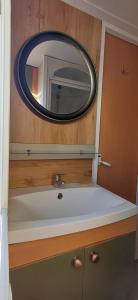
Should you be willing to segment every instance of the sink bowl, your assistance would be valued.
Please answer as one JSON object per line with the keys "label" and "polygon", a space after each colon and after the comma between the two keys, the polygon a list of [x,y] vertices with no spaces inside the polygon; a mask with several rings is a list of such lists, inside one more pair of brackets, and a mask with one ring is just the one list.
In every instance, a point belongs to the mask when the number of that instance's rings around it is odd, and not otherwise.
{"label": "sink bowl", "polygon": [[9,244],[16,243],[47,238],[73,233],[90,229],[113,223],[127,218],[137,214],[137,206],[120,197],[97,185],[96,186],[82,187],[50,188],[45,187],[21,189],[16,189],[10,190],[9,203]]}

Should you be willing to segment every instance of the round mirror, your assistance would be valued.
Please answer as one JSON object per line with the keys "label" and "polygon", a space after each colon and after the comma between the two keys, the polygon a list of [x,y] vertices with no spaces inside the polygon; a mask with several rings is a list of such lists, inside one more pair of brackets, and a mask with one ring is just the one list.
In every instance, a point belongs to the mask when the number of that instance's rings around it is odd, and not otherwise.
{"label": "round mirror", "polygon": [[90,58],[87,53],[80,44],[70,37],[62,33],[56,32],[42,32],[29,39],[21,48],[17,56],[15,64],[15,79],[18,90],[23,100],[32,111],[44,119],[60,122],[64,122],[71,121],[78,118],[87,111],[94,100],[96,89],[96,74],[94,66]]}

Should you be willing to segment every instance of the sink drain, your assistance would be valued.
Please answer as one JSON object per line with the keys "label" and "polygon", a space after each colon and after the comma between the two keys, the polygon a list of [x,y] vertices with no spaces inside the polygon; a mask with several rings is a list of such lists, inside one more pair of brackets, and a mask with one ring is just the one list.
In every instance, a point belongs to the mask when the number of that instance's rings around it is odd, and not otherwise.
{"label": "sink drain", "polygon": [[63,194],[61,193],[59,193],[57,197],[58,199],[62,199],[63,198]]}

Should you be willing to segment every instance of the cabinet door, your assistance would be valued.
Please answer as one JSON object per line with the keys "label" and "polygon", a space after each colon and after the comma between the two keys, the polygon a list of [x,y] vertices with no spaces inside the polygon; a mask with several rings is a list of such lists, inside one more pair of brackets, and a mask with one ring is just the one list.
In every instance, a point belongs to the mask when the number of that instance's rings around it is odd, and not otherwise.
{"label": "cabinet door", "polygon": [[13,300],[38,300],[42,299],[49,300],[82,300],[82,291],[83,271],[84,267],[76,268],[73,265],[73,258],[78,257],[84,264],[84,250],[79,250],[69,253],[65,254],[62,256],[57,257],[28,266],[17,270],[11,271],[10,276],[11,283],[13,295]]}
{"label": "cabinet door", "polygon": [[[133,269],[134,265],[133,261],[134,253],[134,233],[126,236],[112,240],[112,241],[91,247],[85,248],[85,263],[84,290],[84,299],[87,300],[126,300],[130,300],[131,290],[131,284],[133,281]],[[99,255],[99,261],[95,262],[96,263],[92,262],[92,253],[95,253]],[[95,258],[93,255],[93,259]]]}

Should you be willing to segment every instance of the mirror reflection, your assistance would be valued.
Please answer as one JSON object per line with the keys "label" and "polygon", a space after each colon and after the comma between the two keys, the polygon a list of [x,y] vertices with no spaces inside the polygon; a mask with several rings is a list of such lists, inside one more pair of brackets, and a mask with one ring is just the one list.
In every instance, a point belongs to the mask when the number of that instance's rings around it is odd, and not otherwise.
{"label": "mirror reflection", "polygon": [[39,44],[33,49],[28,57],[25,70],[26,74],[26,81],[30,91],[33,96],[38,103],[45,108],[50,111],[57,114],[68,114],[73,113],[77,111],[86,105],[90,96],[94,83],[89,69],[88,64],[82,53],[79,49],[74,47],[74,46],[64,42],[55,40],[50,40]]}

